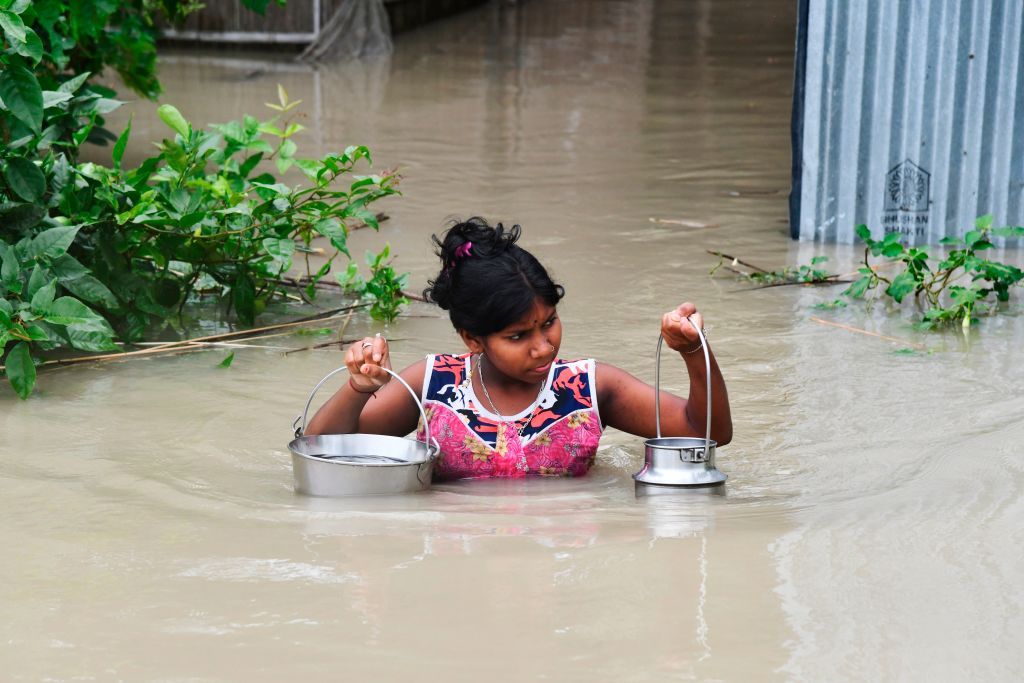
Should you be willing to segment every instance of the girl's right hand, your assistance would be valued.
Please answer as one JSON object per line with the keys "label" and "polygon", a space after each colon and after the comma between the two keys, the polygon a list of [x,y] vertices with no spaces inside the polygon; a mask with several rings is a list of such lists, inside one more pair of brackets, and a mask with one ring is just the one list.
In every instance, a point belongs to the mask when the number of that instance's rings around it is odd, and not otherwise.
{"label": "girl's right hand", "polygon": [[374,392],[388,382],[391,376],[381,368],[391,368],[388,345],[386,340],[378,334],[374,337],[366,337],[352,344],[348,349],[345,356],[345,364],[350,373],[350,382],[355,390],[365,393],[370,393]]}

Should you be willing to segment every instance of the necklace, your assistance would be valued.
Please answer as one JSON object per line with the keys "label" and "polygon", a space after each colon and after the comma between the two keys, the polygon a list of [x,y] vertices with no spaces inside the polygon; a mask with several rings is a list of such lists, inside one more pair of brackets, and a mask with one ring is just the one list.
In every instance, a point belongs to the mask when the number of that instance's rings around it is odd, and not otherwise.
{"label": "necklace", "polygon": [[[479,375],[481,388],[483,389],[484,395],[493,413],[501,420],[503,425],[508,429],[510,420],[499,412],[488,392],[484,378],[482,361],[483,355],[479,353],[477,364]],[[522,451],[520,459],[516,466],[518,469],[526,471],[527,467],[525,451]],[[515,428],[515,431],[521,442],[523,429],[530,423],[528,419],[522,426]],[[546,384],[546,380],[542,380],[539,387],[537,396],[533,403],[537,401],[543,392]]]}

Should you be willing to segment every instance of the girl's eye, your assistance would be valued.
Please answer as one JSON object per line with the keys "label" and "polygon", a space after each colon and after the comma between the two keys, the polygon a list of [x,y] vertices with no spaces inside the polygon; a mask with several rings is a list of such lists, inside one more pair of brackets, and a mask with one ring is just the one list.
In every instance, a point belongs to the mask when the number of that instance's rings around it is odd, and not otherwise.
{"label": "girl's eye", "polygon": [[523,335],[519,334],[509,335],[508,339],[512,341],[517,341],[521,339]]}
{"label": "girl's eye", "polygon": [[556,320],[557,319],[556,317],[552,317],[546,323],[545,321],[544,328],[551,327]]}

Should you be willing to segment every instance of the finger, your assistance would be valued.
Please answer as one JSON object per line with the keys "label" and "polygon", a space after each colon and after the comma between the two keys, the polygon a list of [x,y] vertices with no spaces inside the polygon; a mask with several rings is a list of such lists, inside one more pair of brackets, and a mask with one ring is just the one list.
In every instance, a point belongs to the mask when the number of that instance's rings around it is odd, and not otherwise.
{"label": "finger", "polygon": [[703,317],[701,313],[696,312],[689,316],[689,318],[695,328],[703,330],[704,325],[703,322]]}
{"label": "finger", "polygon": [[373,347],[374,339],[370,337],[364,337],[359,343],[359,355],[363,363],[369,363],[373,362]]}
{"label": "finger", "polygon": [[351,375],[356,376],[361,374],[361,367],[363,360],[361,351],[359,347],[359,342],[357,342],[348,348],[345,357],[345,364]]}
{"label": "finger", "polygon": [[674,313],[665,313],[662,318],[661,325],[663,336],[672,336],[679,328],[679,320],[674,318]]}
{"label": "finger", "polygon": [[380,365],[372,364],[364,364],[361,369],[363,374],[370,379],[376,384],[381,385],[385,383],[388,377],[387,373],[382,368]]}
{"label": "finger", "polygon": [[681,318],[685,318],[690,316],[697,311],[695,304],[688,302],[683,302],[677,309],[677,313]]}
{"label": "finger", "polygon": [[385,339],[379,334],[371,340],[372,346],[370,350],[372,353],[372,357],[375,362],[381,362],[384,357],[387,350],[387,343]]}

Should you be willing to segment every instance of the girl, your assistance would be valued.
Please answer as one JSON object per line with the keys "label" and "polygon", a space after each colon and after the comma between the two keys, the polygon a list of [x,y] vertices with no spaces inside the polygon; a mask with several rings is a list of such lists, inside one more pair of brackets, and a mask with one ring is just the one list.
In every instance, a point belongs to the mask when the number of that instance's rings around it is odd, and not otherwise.
{"label": "girl", "polygon": [[[609,426],[643,437],[655,437],[655,389],[615,366],[590,360],[563,360],[558,355],[563,330],[556,308],[564,293],[534,256],[517,245],[521,227],[490,226],[481,218],[472,218],[449,228],[442,240],[433,237],[443,267],[423,294],[446,311],[469,353],[430,355],[399,373],[422,398],[432,434],[442,448],[433,473],[440,480],[483,477],[574,476],[585,474],[592,465],[602,430]],[[309,435],[358,432],[402,436],[415,429],[420,413],[406,390],[380,367],[390,368],[388,344],[383,337],[368,337],[351,345],[344,356],[350,379],[314,416],[305,433]],[[699,337],[690,320],[700,328],[703,318],[692,303],[684,303],[661,317],[661,330],[665,343],[682,357],[690,378],[689,400],[662,391],[662,427],[664,436],[705,436],[707,381],[712,382],[712,438],[722,446],[732,439],[731,415],[724,380],[712,355],[710,378],[705,377],[705,365]]]}

